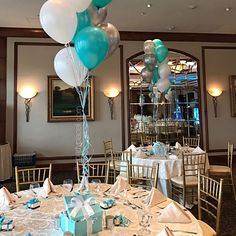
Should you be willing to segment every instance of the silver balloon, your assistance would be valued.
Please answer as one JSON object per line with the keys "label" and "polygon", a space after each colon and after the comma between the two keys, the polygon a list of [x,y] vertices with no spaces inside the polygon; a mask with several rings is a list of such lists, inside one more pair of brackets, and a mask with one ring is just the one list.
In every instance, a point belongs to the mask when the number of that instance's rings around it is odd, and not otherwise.
{"label": "silver balloon", "polygon": [[154,70],[156,63],[156,58],[154,54],[145,54],[144,57],[144,63],[147,68],[152,71]]}
{"label": "silver balloon", "polygon": [[107,58],[108,57],[118,48],[120,42],[120,38],[119,31],[117,30],[115,26],[109,23],[102,23],[104,24],[100,24],[99,26],[102,30],[106,32],[109,40],[109,50],[107,54]]}
{"label": "silver balloon", "polygon": [[166,90],[170,87],[170,80],[166,78],[162,78],[158,80],[156,84],[158,89],[159,89],[160,92],[164,92]]}
{"label": "silver balloon", "polygon": [[91,20],[92,22],[95,26],[104,22],[107,16],[107,7],[99,8],[95,7],[92,3],[88,8],[88,10],[91,16]]}
{"label": "silver balloon", "polygon": [[153,72],[149,70],[147,69],[149,68],[144,67],[141,72],[141,75],[142,79],[148,83],[150,83],[152,80]]}
{"label": "silver balloon", "polygon": [[146,40],[144,43],[144,50],[145,54],[154,54],[155,52],[155,45],[152,40]]}

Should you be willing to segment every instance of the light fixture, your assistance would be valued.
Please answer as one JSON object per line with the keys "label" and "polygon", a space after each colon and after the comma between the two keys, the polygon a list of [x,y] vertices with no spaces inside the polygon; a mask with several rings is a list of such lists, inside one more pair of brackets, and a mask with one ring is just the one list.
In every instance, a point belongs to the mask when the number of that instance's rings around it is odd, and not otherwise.
{"label": "light fixture", "polygon": [[118,96],[119,94],[119,90],[115,88],[111,88],[111,89],[104,91],[104,94],[107,98],[108,96],[108,102],[110,110],[111,118],[112,121],[114,118],[113,106],[114,102],[114,98]]}
{"label": "light fixture", "polygon": [[212,99],[214,108],[214,114],[216,118],[217,116],[217,108],[218,100],[217,98],[221,95],[223,91],[221,89],[217,88],[211,88],[213,89],[209,89],[208,92],[211,97],[212,95]]}
{"label": "light fixture", "polygon": [[148,5],[147,3],[147,8],[151,8],[152,6],[153,5],[149,3]]}
{"label": "light fixture", "polygon": [[231,7],[226,7],[225,10],[227,12],[231,11]]}
{"label": "light fixture", "polygon": [[30,86],[26,86],[28,87],[24,87],[19,91],[19,95],[23,98],[24,98],[25,109],[26,121],[27,122],[29,122],[29,115],[31,108],[31,99],[35,97],[38,93],[37,91]]}

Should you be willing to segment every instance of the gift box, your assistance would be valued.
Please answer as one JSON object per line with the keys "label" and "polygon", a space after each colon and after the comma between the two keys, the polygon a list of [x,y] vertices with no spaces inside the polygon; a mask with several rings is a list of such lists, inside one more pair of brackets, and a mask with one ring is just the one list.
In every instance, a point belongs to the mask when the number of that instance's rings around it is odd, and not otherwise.
{"label": "gift box", "polygon": [[64,197],[65,211],[61,213],[60,218],[60,227],[63,232],[67,231],[71,232],[75,236],[85,236],[96,233],[102,231],[102,216],[103,212],[99,204],[96,204],[93,196],[88,193],[88,194],[76,196],[72,197],[73,196],[68,196]]}

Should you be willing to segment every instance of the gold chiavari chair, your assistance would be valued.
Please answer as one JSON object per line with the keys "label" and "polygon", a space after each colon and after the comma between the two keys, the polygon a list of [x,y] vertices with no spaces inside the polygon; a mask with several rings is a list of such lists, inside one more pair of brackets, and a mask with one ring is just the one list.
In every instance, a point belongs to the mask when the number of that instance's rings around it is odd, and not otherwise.
{"label": "gold chiavari chair", "polygon": [[197,138],[189,137],[183,137],[183,146],[196,147],[200,145],[200,136],[195,137]]}
{"label": "gold chiavari chair", "polygon": [[183,174],[184,175],[171,178],[172,195],[172,199],[176,198],[176,200],[180,202],[180,196],[183,196],[183,204],[185,207],[186,203],[186,195],[191,196],[193,202],[193,196],[197,196],[196,189],[197,191],[198,181],[197,177],[199,169],[203,175],[205,172],[205,167],[207,155],[206,153],[197,154],[189,153],[183,153],[182,156],[182,170]]}
{"label": "gold chiavari chair", "polygon": [[[107,162],[103,163],[93,163],[88,165],[89,169],[89,174],[88,176],[90,182],[90,179],[99,179],[102,183],[106,183],[107,185],[109,176],[109,171],[110,161],[108,160]],[[77,159],[76,163],[77,173],[77,178],[79,184],[80,182],[81,178],[83,175],[83,166]]]}
{"label": "gold chiavari chair", "polygon": [[[198,213],[199,223],[202,229],[203,233],[203,235],[215,235],[213,236],[219,235],[220,227],[221,204],[222,200],[222,189],[223,179],[220,179],[220,182],[199,173],[198,176]],[[202,221],[203,215],[203,214],[214,219],[215,223],[215,230],[209,226],[209,225]]]}
{"label": "gold chiavari chair", "polygon": [[236,194],[234,182],[233,173],[233,152],[234,146],[228,142],[228,146],[227,161],[227,165],[210,165],[209,171],[209,175],[213,178],[219,179],[220,177],[224,178],[224,186],[227,185],[228,185],[232,186],[234,195],[234,199],[236,200]]}
{"label": "gold chiavari chair", "polygon": [[15,170],[16,186],[16,190],[17,192],[20,191],[20,186],[32,184],[30,183],[39,183],[39,184],[44,182],[46,178],[47,178],[51,179],[52,165],[51,163],[49,166],[49,167],[31,168],[21,168],[19,169],[16,165]]}
{"label": "gold chiavari chair", "polygon": [[112,156],[113,148],[112,139],[105,141],[103,141],[104,147],[104,153],[105,161],[110,160],[111,160]]}
{"label": "gold chiavari chair", "polygon": [[135,164],[131,164],[129,163],[128,175],[129,183],[131,186],[138,187],[142,187],[147,189],[151,189],[153,187],[157,188],[158,180],[158,176],[159,166],[158,162],[155,166],[148,166]]}
{"label": "gold chiavari chair", "polygon": [[140,136],[141,140],[141,145],[144,146],[151,145],[155,142],[157,141],[157,136],[154,134],[143,134]]}

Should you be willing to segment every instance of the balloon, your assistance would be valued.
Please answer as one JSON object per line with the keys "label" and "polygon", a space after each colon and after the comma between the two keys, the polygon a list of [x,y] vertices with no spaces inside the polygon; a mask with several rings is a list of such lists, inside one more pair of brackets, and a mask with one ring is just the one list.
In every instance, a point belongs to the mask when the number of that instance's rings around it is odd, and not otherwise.
{"label": "balloon", "polygon": [[144,50],[145,54],[154,54],[155,52],[155,45],[152,40],[146,40],[144,43]]}
{"label": "balloon", "polygon": [[109,23],[105,23],[100,25],[99,24],[99,29],[100,28],[104,31],[105,31],[108,37],[109,43],[109,50],[107,54],[107,58],[108,57],[118,48],[120,41],[120,37],[119,32],[114,25],[113,25]]}
{"label": "balloon", "polygon": [[92,0],[93,5],[99,8],[101,8],[109,4],[112,0]]}
{"label": "balloon", "polygon": [[166,78],[162,78],[158,80],[156,85],[157,85],[158,88],[160,92],[164,92],[166,90],[170,87],[170,80]]}
{"label": "balloon", "polygon": [[40,10],[40,14],[39,16],[42,27],[47,34],[56,41],[63,44],[66,44],[71,41],[73,37],[76,30],[77,24],[77,18],[75,12],[66,1],[60,0],[54,1],[56,0],[48,0],[48,1],[44,3]]}
{"label": "balloon", "polygon": [[164,45],[162,41],[159,39],[154,39],[153,42],[155,44],[155,48],[156,47],[160,45]]}
{"label": "balloon", "polygon": [[67,3],[71,6],[72,6],[75,12],[82,12],[86,10],[89,6],[91,4],[92,0],[66,0]]}
{"label": "balloon", "polygon": [[82,29],[86,27],[91,26],[91,18],[89,13],[86,9],[86,11],[84,11],[80,13],[77,12],[76,14],[77,16],[77,27],[74,37],[72,41],[74,42],[74,40],[76,36]]}
{"label": "balloon", "polygon": [[159,67],[158,72],[161,78],[166,78],[171,74],[171,70],[169,66],[167,65],[169,64],[163,64],[159,65]]}
{"label": "balloon", "polygon": [[107,16],[107,7],[99,8],[99,9],[91,4],[88,9],[89,12],[91,17],[92,22],[95,26],[104,22]]}
{"label": "balloon", "polygon": [[153,71],[155,67],[156,63],[156,59],[154,54],[145,54],[144,57],[144,63],[147,68],[151,71]]}
{"label": "balloon", "polygon": [[158,71],[158,67],[155,67],[153,73],[153,75],[152,80],[154,84],[157,83],[157,82],[160,78]]}
{"label": "balloon", "polygon": [[155,48],[155,53],[157,61],[160,63],[164,61],[168,55],[168,53],[169,53],[167,48],[163,45],[160,45]]}
{"label": "balloon", "polygon": [[[88,69],[85,67],[83,65],[76,54],[74,47],[70,47],[72,48],[64,48],[57,53],[54,60],[54,68],[57,74],[63,81],[71,86],[76,87],[81,85],[85,78],[88,73]],[[72,58],[73,55],[73,60]]]}
{"label": "balloon", "polygon": [[141,76],[143,80],[149,83],[151,82],[153,74],[152,71],[149,70],[145,67],[144,67],[141,72]]}
{"label": "balloon", "polygon": [[97,27],[90,26],[81,30],[76,36],[74,40],[75,48],[76,51],[78,56],[82,62],[89,70],[93,69],[99,65],[106,57],[109,47],[109,43],[108,38],[105,32],[99,28]]}

